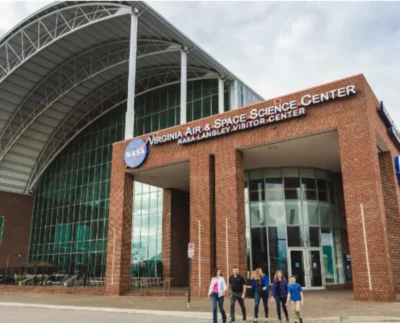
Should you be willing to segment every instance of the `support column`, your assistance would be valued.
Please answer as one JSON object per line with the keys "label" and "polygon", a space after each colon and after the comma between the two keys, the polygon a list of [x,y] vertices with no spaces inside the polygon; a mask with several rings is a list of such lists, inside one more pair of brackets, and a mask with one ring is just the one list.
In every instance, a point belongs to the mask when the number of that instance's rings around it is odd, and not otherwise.
{"label": "support column", "polygon": [[130,281],[131,245],[132,221],[133,187],[133,176],[125,174],[123,164],[113,162],[112,169],[110,191],[109,222],[108,229],[107,256],[106,268],[105,289],[105,294],[110,295],[121,295],[129,290]]}
{"label": "support column", "polygon": [[188,286],[188,270],[187,247],[189,240],[189,206],[189,193],[180,190],[172,189],[163,189],[163,217],[162,250],[163,274],[163,279],[174,277],[171,283],[171,286],[176,287],[184,287]]}
{"label": "support column", "polygon": [[246,277],[247,272],[246,235],[244,195],[244,176],[243,153],[234,149],[233,147],[224,147],[224,150],[217,152],[215,159],[216,189],[216,229],[217,235],[216,240],[217,267],[221,268],[226,276],[230,274],[233,266],[238,266],[243,276]]}
{"label": "support column", "polygon": [[231,88],[230,93],[231,97],[230,104],[230,109],[233,110],[238,108],[238,82],[239,81],[235,80],[231,83]]}
{"label": "support column", "polygon": [[187,122],[187,54],[186,49],[182,49],[181,52],[181,71],[180,102],[180,124],[183,124]]}
{"label": "support column", "polygon": [[214,174],[214,159],[205,152],[193,158],[190,160],[190,242],[195,244],[195,256],[192,261],[191,278],[192,296],[207,296],[210,279],[215,265],[213,260],[215,258],[213,254],[215,244],[214,235],[215,226],[213,221],[214,215],[213,207]]}
{"label": "support column", "polygon": [[395,294],[392,268],[388,245],[387,228],[384,210],[383,195],[379,166],[375,133],[370,125],[366,116],[359,115],[357,119],[338,129],[345,207],[352,267],[354,296],[356,300],[381,301],[395,301]]}
{"label": "support column", "polygon": [[137,44],[137,34],[138,16],[137,18],[138,11],[136,8],[132,8],[131,17],[130,43],[129,69],[128,82],[128,90],[127,107],[125,121],[125,140],[129,139],[134,137],[134,112],[135,90],[136,68]]}
{"label": "support column", "polygon": [[394,283],[397,292],[400,293],[400,251],[399,244],[400,234],[399,230],[400,226],[400,214],[396,188],[397,184],[397,179],[395,174],[394,159],[390,151],[379,154],[379,161],[381,177],[381,183],[383,191],[384,202],[388,236],[389,242],[390,255],[392,264]]}
{"label": "support column", "polygon": [[222,78],[218,78],[218,111],[219,113],[223,113],[224,111],[224,80],[223,82]]}

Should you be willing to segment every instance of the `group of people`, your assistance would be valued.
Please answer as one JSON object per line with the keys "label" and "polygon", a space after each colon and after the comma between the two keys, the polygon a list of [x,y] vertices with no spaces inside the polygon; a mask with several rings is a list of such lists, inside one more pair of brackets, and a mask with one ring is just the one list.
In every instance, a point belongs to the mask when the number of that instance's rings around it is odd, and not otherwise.
{"label": "group of people", "polygon": [[[272,293],[271,302],[275,302],[279,322],[282,322],[281,308],[288,323],[289,317],[287,306],[291,303],[294,311],[296,322],[303,323],[300,313],[300,308],[304,303],[304,299],[301,285],[296,282],[296,277],[291,276],[289,285],[282,271],[278,270],[275,274],[272,286]],[[235,305],[237,300],[240,305],[243,317],[243,321],[246,321],[246,309],[244,301],[246,295],[247,285],[246,280],[239,273],[238,267],[234,267],[232,273],[229,279],[230,305],[230,322],[235,322]],[[270,286],[268,276],[263,273],[261,268],[257,268],[254,272],[252,279],[252,288],[254,295],[254,322],[258,322],[259,307],[261,300],[263,301],[265,316],[265,321],[268,321],[269,310],[268,308],[269,292]],[[224,309],[224,297],[228,290],[225,280],[222,275],[221,269],[217,268],[214,276],[211,280],[208,295],[212,300],[213,312],[213,322],[217,323],[217,307],[219,307],[223,322],[227,323],[227,316]]]}

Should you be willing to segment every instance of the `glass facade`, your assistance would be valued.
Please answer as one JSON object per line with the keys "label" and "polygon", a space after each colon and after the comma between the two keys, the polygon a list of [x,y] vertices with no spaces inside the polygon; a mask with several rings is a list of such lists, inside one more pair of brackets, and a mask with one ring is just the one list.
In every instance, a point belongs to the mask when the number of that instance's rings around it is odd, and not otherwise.
{"label": "glass facade", "polygon": [[90,274],[100,277],[104,276],[105,271],[108,221],[111,157],[112,143],[123,139],[124,131],[125,107],[120,107],[100,118],[86,129],[65,148],[46,171],[38,187],[34,205],[29,261],[54,264],[66,272],[78,273],[82,265],[89,265]]}
{"label": "glass facade", "polygon": [[[318,284],[314,276],[316,286],[332,283],[344,283],[343,259],[337,200],[337,191],[333,174],[318,170],[302,168],[283,168],[281,169],[266,169],[249,171],[245,173],[245,192],[246,226],[248,267],[251,271],[260,266],[271,280],[277,269],[281,270],[287,275],[294,272],[289,265],[290,258],[289,251],[293,249],[298,251],[293,252],[292,258],[298,255],[305,257],[302,250],[307,251],[311,262],[310,269],[321,266]],[[319,253],[324,263],[320,265]],[[293,268],[298,268],[301,264],[296,263]],[[324,273],[325,280],[322,284],[322,273]]]}
{"label": "glass facade", "polygon": [[162,250],[162,216],[163,200],[162,189],[137,182],[134,182],[134,202],[132,224],[132,238],[131,259],[132,267],[131,272],[132,276],[139,276],[139,268],[138,264],[146,263],[148,270],[145,276],[160,277],[161,273],[158,266],[156,264],[161,262]]}
{"label": "glass facade", "polygon": [[[135,136],[137,136],[174,126],[180,124],[180,84],[172,85],[171,86],[155,90],[147,94],[137,97],[135,101]],[[218,79],[208,79],[188,82],[187,87],[187,122],[210,116],[218,113]],[[224,86],[225,96],[224,101],[225,109],[229,110],[229,86]]]}
{"label": "glass facade", "polygon": [[[112,144],[124,139],[125,113],[126,107],[122,105],[97,120],[76,137],[55,159],[44,173],[38,186],[35,198],[32,223],[29,257],[30,262],[41,262],[55,265],[64,272],[79,273],[82,265],[87,265],[91,276],[104,277],[105,273],[110,185]],[[134,199],[132,249],[132,263],[161,260],[162,222],[162,190],[135,182]],[[173,126],[179,123],[180,103],[179,84],[150,92],[135,99],[135,134],[139,135]],[[188,120],[205,117],[218,112],[214,105],[217,97],[217,80],[203,80],[188,83]]]}

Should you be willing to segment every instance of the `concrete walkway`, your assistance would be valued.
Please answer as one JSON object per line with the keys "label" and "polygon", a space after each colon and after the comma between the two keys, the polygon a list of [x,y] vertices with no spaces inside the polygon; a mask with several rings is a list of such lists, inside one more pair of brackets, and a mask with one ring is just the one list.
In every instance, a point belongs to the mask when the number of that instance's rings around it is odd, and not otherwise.
{"label": "concrete walkway", "polygon": [[[67,310],[82,310],[87,311],[153,315],[167,317],[183,317],[197,319],[211,319],[211,302],[206,299],[193,298],[191,304],[191,311],[186,310],[187,302],[186,298],[138,297],[84,296],[66,295],[59,296],[55,295],[20,294],[11,293],[0,294],[0,306],[13,307],[28,307]],[[386,303],[354,302],[352,293],[347,291],[318,291],[318,292],[305,292],[305,305],[303,309],[303,316],[309,320],[321,322],[327,321],[332,322],[348,321],[357,322],[377,322],[393,320],[400,322],[400,302]],[[254,303],[253,299],[245,299],[249,319],[253,317],[253,309]],[[269,303],[270,313],[270,321],[276,318],[275,304]],[[228,313],[229,305],[226,299],[225,308]],[[260,317],[263,317],[263,309],[260,305]],[[237,317],[240,318],[239,308],[237,305]]]}

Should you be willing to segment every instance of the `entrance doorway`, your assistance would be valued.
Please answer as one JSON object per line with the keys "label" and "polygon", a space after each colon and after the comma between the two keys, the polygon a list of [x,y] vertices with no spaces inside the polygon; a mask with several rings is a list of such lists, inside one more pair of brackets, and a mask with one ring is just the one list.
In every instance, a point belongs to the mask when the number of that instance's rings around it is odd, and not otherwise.
{"label": "entrance doorway", "polygon": [[305,289],[324,289],[324,284],[323,273],[321,265],[322,264],[321,257],[321,252],[320,248],[289,248],[289,254],[288,252],[289,260],[289,276],[296,276],[298,283]]}

